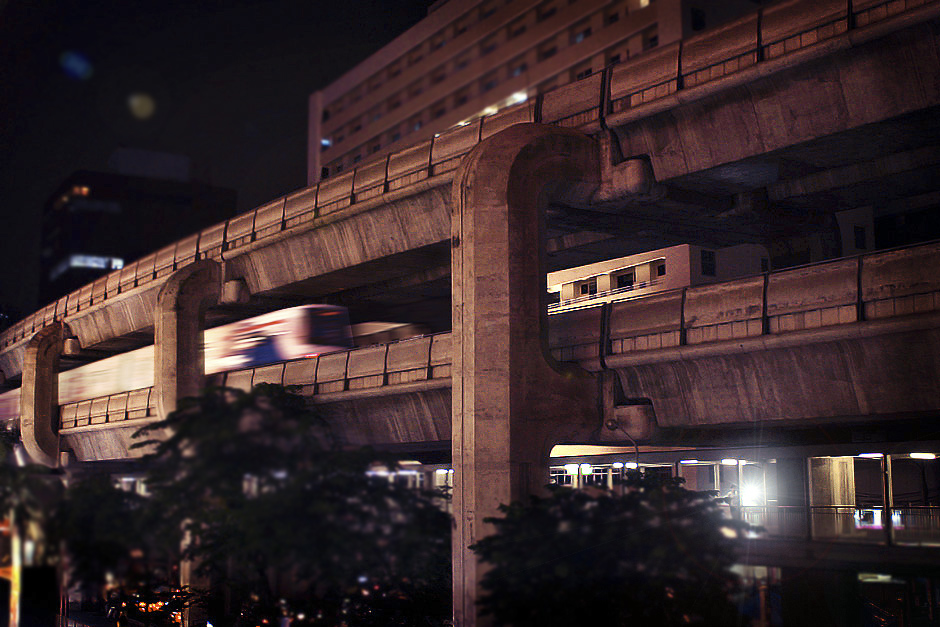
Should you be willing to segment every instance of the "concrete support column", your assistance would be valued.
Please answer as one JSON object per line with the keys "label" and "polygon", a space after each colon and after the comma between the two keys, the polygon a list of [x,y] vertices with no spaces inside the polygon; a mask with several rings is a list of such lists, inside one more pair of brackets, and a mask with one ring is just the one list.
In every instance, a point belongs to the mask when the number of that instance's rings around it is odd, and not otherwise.
{"label": "concrete support column", "polygon": [[453,544],[455,625],[473,627],[488,624],[477,616],[478,585],[483,572],[469,546],[491,531],[484,519],[498,514],[498,506],[540,491],[548,481],[548,456],[554,443],[584,440],[601,425],[595,381],[584,373],[555,363],[547,352],[547,299],[543,257],[544,207],[551,201],[583,202],[598,183],[597,145],[587,137],[571,130],[521,123],[481,142],[464,160],[455,178],[452,223],[452,267],[453,357],[452,380],[452,450],[455,479],[453,508],[456,522]]}
{"label": "concrete support column", "polygon": [[21,420],[20,425],[23,444],[32,460],[50,467],[58,466],[59,441],[58,430],[58,383],[59,365],[65,334],[65,326],[60,322],[55,322],[36,333],[26,346],[23,367],[20,397]]}
{"label": "concrete support column", "polygon": [[178,400],[185,397],[198,395],[204,384],[205,370],[203,344],[203,335],[206,307],[219,301],[221,285],[221,266],[217,261],[205,259],[187,266],[174,273],[163,286],[158,295],[154,322],[155,328],[154,379],[158,413],[162,419],[176,409]]}

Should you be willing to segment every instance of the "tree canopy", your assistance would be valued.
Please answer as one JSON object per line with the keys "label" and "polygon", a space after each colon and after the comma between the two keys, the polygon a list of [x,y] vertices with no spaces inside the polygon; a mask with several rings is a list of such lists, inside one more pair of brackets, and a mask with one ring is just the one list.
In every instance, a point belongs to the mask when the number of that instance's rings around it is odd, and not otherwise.
{"label": "tree canopy", "polygon": [[201,397],[183,400],[178,410],[143,433],[168,430],[168,438],[145,443],[157,448],[145,458],[152,504],[160,511],[163,526],[185,531],[192,537],[185,554],[212,585],[211,595],[218,599],[223,589],[230,600],[227,608],[215,607],[215,615],[273,611],[281,598],[309,622],[330,624],[340,615],[350,625],[441,624],[450,614],[450,518],[430,496],[367,472],[378,462],[388,469],[396,463],[368,449],[349,450],[337,445],[326,423],[307,407],[303,398],[280,386],[261,384],[249,392],[225,388],[210,389]]}
{"label": "tree canopy", "polygon": [[729,597],[738,587],[738,578],[730,569],[735,562],[734,537],[749,525],[726,518],[713,493],[686,490],[678,478],[661,478],[632,473],[613,491],[595,489],[578,491],[552,485],[550,495],[502,506],[503,517],[488,519],[496,531],[471,547],[491,567],[484,576],[481,607],[501,625],[548,627],[578,625],[735,625],[735,608]]}

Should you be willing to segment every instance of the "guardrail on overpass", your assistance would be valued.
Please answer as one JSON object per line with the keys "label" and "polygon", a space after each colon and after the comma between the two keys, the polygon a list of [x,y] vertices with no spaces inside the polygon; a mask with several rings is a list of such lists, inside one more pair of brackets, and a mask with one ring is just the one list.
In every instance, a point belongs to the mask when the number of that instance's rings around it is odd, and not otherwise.
{"label": "guardrail on overpass", "polygon": [[707,83],[744,73],[763,64],[770,71],[787,66],[777,62],[799,51],[801,62],[832,51],[825,44],[855,30],[856,38],[843,42],[845,47],[889,31],[892,24],[934,16],[940,2],[923,0],[792,0],[767,7],[736,21],[635,58],[465,126],[453,128],[433,138],[285,196],[167,246],[57,300],[0,333],[0,354],[21,346],[40,329],[139,288],[145,288],[198,259],[227,259],[279,239],[287,231],[303,231],[339,219],[353,209],[449,183],[462,157],[480,141],[516,123],[535,122],[572,127],[590,133],[653,113],[659,105],[668,106],[677,93],[686,93],[689,100]]}
{"label": "guardrail on overpass", "polygon": [[[549,348],[556,359],[578,363],[592,372],[605,368],[603,361],[618,355],[640,355],[680,346],[725,343],[734,352],[737,339],[765,336],[782,336],[808,330],[839,327],[869,321],[901,318],[940,310],[940,276],[933,270],[940,266],[940,241],[931,243],[834,260],[724,282],[686,288],[550,316]],[[442,333],[216,375],[215,383],[247,390],[260,382],[302,386],[302,392],[321,402],[335,402],[450,386],[451,334]],[[151,387],[61,406],[60,432],[117,424],[139,419],[154,419],[157,413]]]}

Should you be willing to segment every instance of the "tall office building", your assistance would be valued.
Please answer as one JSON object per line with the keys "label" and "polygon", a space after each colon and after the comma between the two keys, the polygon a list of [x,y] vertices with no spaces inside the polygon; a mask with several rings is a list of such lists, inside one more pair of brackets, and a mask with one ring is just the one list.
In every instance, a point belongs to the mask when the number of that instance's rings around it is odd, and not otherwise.
{"label": "tall office building", "polygon": [[234,190],[218,188],[191,179],[189,160],[183,156],[122,148],[110,157],[111,172],[78,171],[67,177],[44,205],[41,238],[40,304],[45,304],[184,236],[234,215],[236,196]]}
{"label": "tall office building", "polygon": [[361,162],[420,141],[462,122],[487,114],[553,88],[586,77],[608,65],[617,63],[754,9],[757,0],[523,0],[441,0],[430,7],[426,18],[309,99],[308,185],[355,166]]}

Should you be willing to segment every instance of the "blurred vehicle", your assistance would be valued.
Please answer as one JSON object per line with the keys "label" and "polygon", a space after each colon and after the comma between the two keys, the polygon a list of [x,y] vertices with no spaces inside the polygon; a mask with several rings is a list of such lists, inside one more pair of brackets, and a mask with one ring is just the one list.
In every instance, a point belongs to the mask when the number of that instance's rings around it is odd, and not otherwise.
{"label": "blurred vehicle", "polygon": [[[292,360],[315,357],[321,354],[349,349],[354,347],[399,340],[426,333],[425,327],[406,323],[368,322],[350,326],[348,312],[344,307],[325,305],[304,305],[280,310],[206,330],[204,334],[206,375]],[[60,373],[58,383],[60,405],[154,386],[154,349],[152,345],[103,359]],[[20,391],[16,389],[0,394],[0,421],[18,418]]]}

